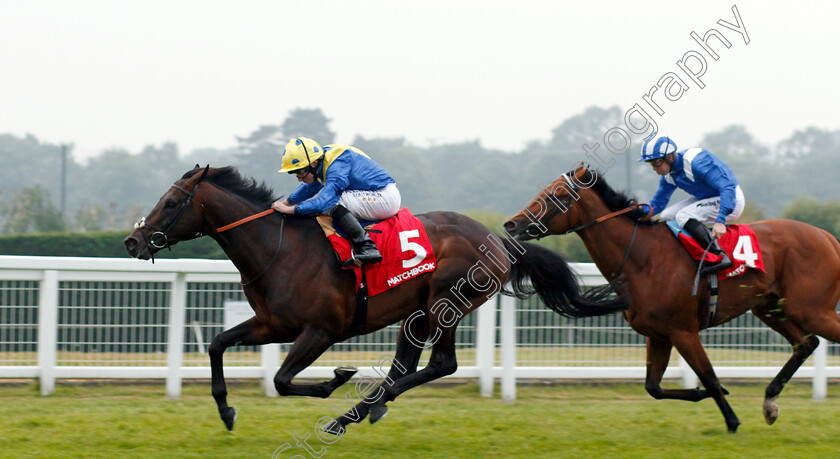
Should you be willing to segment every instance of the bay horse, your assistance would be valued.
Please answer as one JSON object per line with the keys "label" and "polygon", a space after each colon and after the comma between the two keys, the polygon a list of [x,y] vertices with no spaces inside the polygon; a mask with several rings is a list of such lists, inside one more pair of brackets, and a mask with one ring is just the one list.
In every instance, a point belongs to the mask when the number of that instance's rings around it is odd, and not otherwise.
{"label": "bay horse", "polygon": [[[351,270],[343,270],[329,242],[315,218],[283,215],[268,209],[275,199],[268,187],[249,178],[243,178],[234,167],[196,168],[187,172],[166,191],[152,211],[135,225],[135,230],[123,241],[130,256],[148,260],[159,250],[187,240],[206,235],[216,240],[241,274],[244,293],[256,316],[216,336],[209,348],[212,379],[212,393],[225,426],[232,431],[237,411],[228,405],[222,358],[228,346],[293,343],[273,381],[279,394],[326,398],[357,371],[351,367],[337,367],[334,379],[316,384],[295,384],[291,380],[333,344],[360,334],[370,333],[399,321],[403,321],[392,365],[386,380],[351,410],[323,429],[335,433],[343,433],[348,422],[360,422],[370,413],[371,424],[387,413],[387,403],[408,389],[453,373],[457,367],[454,337],[458,321],[509,283],[514,291],[508,293],[523,297],[537,292],[549,308],[561,314],[576,317],[600,315],[627,309],[625,298],[600,301],[583,297],[573,272],[560,256],[543,247],[501,238],[476,221],[454,212],[431,212],[417,216],[424,225],[437,260],[435,271],[417,276],[369,299],[367,316],[361,333],[353,327],[356,308],[355,277]],[[428,366],[416,371],[423,346],[430,335],[433,342]]]}
{"label": "bay horse", "polygon": [[[664,222],[644,222],[645,214],[634,201],[610,188],[596,172],[582,165],[548,185],[525,209],[503,223],[507,233],[523,241],[547,235],[576,232],[583,241],[594,262],[607,280],[627,290],[632,304],[623,314],[632,329],[647,337],[646,391],[654,398],[699,401],[711,396],[722,412],[728,431],[735,434],[740,423],[725,397],[728,393],[721,385],[700,340],[699,331],[706,326],[718,326],[750,310],[762,321],[789,341],[793,349],[793,354],[766,389],[763,410],[766,423],[773,424],[780,413],[775,400],[791,377],[819,344],[818,336],[840,343],[840,320],[835,310],[840,294],[840,242],[828,232],[801,222],[779,219],[760,221],[751,224],[763,254],[766,273],[751,269],[739,276],[720,281],[717,313],[708,325],[707,286],[694,297],[692,292],[697,265]],[[699,378],[704,388],[674,390],[660,388],[661,379],[669,361],[672,347],[676,348]]]}

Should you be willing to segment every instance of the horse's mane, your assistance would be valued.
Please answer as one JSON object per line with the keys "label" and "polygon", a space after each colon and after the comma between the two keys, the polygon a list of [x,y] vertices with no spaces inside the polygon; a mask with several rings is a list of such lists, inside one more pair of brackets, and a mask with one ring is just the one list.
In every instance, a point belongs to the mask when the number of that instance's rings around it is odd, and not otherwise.
{"label": "horse's mane", "polygon": [[[602,173],[597,172],[597,181],[589,188],[597,194],[611,211],[617,211],[622,210],[636,203],[635,199],[630,198],[624,193],[616,191],[607,184]],[[640,221],[647,215],[642,209],[636,209],[623,215],[644,225],[653,225],[655,222],[647,221]],[[592,178],[588,177],[584,180],[587,184]],[[588,170],[586,174],[592,174]]]}
{"label": "horse's mane", "polygon": [[[232,166],[228,166],[219,168],[212,169],[204,179],[253,203],[263,206],[268,206],[276,200],[272,189],[263,182],[257,182],[254,178],[242,176],[236,167]],[[187,171],[181,179],[187,179],[204,170],[200,168]]]}

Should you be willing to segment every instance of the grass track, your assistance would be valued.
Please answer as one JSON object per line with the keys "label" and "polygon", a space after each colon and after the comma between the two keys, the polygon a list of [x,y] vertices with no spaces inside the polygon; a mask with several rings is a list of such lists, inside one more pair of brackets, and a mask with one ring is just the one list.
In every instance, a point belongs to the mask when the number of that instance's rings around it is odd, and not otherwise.
{"label": "grass track", "polygon": [[837,457],[840,453],[840,400],[837,383],[830,385],[828,401],[812,402],[809,383],[791,383],[778,401],[783,413],[774,426],[766,426],[760,413],[764,384],[727,383],[730,402],[743,423],[735,436],[726,433],[724,422],[714,402],[655,401],[646,394],[641,383],[532,385],[519,387],[515,404],[505,405],[498,399],[480,398],[474,383],[430,386],[412,390],[391,404],[389,415],[377,425],[355,424],[334,444],[324,445],[313,435],[316,420],[331,413],[330,407],[347,408],[343,396],[352,386],[340,389],[329,399],[286,398],[272,399],[263,397],[255,383],[230,384],[229,400],[240,412],[234,433],[227,432],[219,419],[207,384],[186,385],[181,400],[165,400],[162,384],[114,385],[58,385],[55,396],[40,397],[36,385],[0,385],[0,457],[271,457],[275,449],[288,442],[292,447],[277,457],[310,456],[295,444],[294,435],[311,434],[307,442],[325,457],[359,458],[400,457],[670,457]]}

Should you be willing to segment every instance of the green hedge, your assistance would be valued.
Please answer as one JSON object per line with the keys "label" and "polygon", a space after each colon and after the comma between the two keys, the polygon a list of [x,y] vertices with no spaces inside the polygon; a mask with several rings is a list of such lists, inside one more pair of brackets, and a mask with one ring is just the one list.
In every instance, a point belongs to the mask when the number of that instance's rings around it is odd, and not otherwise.
{"label": "green hedge", "polygon": [[[60,256],[77,257],[102,257],[129,258],[122,240],[130,233],[130,229],[122,231],[109,231],[85,233],[48,233],[0,236],[0,255]],[[178,244],[171,250],[162,250],[155,255],[156,258],[183,258],[226,259],[227,257],[215,241],[210,238],[206,237],[197,240],[189,241]]]}

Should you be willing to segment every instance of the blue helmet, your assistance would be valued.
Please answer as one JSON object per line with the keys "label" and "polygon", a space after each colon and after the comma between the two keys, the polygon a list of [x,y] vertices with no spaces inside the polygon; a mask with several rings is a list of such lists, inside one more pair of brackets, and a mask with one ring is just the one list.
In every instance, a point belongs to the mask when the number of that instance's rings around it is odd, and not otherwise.
{"label": "blue helmet", "polygon": [[666,136],[657,137],[657,133],[655,132],[646,138],[641,148],[641,157],[636,161],[651,161],[665,156],[677,152],[677,147],[674,141]]}

